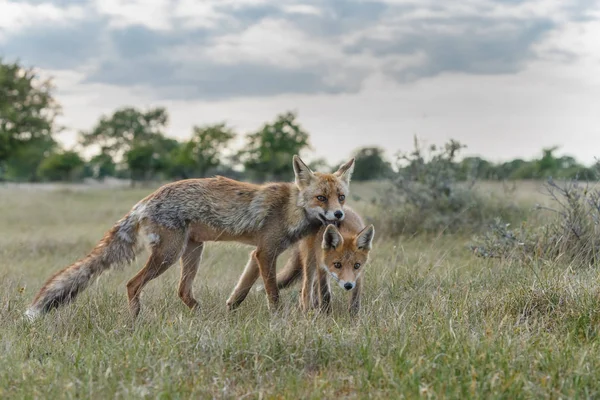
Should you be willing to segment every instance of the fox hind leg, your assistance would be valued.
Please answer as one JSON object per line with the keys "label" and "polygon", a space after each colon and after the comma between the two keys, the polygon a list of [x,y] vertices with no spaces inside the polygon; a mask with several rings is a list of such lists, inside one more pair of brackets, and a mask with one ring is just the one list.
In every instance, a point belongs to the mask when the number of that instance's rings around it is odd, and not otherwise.
{"label": "fox hind leg", "polygon": [[198,303],[193,294],[193,283],[197,273],[202,257],[204,246],[204,242],[197,242],[190,239],[187,243],[186,247],[181,258],[181,274],[178,291],[178,294],[182,301],[191,309],[195,309],[198,307]]}
{"label": "fox hind leg", "polygon": [[158,238],[152,245],[151,254],[145,265],[127,284],[127,291],[130,311],[134,319],[137,317],[140,311],[140,295],[143,288],[147,283],[161,275],[171,266],[172,266],[181,255],[187,234],[183,231],[168,230],[164,229],[158,229],[155,233]]}

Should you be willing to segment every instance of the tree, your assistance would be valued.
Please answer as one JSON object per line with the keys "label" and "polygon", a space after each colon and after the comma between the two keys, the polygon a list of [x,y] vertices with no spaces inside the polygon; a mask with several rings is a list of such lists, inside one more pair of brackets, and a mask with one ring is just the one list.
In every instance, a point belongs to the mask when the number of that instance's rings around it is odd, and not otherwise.
{"label": "tree", "polygon": [[177,140],[160,136],[149,142],[143,142],[137,143],[125,153],[124,158],[130,172],[132,181],[132,186],[134,181],[146,181],[160,174],[168,174],[168,171],[172,168],[170,156],[180,144]]}
{"label": "tree", "polygon": [[32,180],[36,180],[36,171],[43,158],[48,155],[56,143],[53,138],[54,134],[61,129],[54,123],[61,110],[52,93],[54,88],[51,79],[41,80],[33,68],[25,68],[18,63],[6,63],[0,58],[0,179],[4,174],[9,178],[14,178]]}
{"label": "tree", "polygon": [[102,116],[96,126],[90,132],[81,132],[81,145],[86,146],[100,146],[100,154],[104,155],[102,159],[106,167],[111,164],[106,157],[110,157],[111,161],[123,161],[128,166],[132,182],[139,179],[145,180],[153,177],[156,173],[165,169],[167,164],[167,155],[178,143],[164,137],[163,132],[168,122],[168,115],[167,110],[161,107],[150,109],[146,111],[141,111],[132,107],[123,107],[115,111],[110,117]]}
{"label": "tree", "polygon": [[496,177],[500,180],[511,179],[516,179],[517,172],[521,169],[525,167],[531,162],[520,159],[515,159],[510,161],[502,163],[495,168],[495,173]]}
{"label": "tree", "polygon": [[[542,149],[542,157],[531,161],[525,162],[517,169],[512,173],[511,178],[516,179],[535,179],[546,178],[552,176],[556,177],[559,173],[561,168],[561,163],[559,159],[554,156],[554,154],[558,147],[554,147]],[[570,159],[564,160],[567,166],[569,166]]]}
{"label": "tree", "polygon": [[109,154],[114,159],[118,159],[135,146],[140,146],[150,144],[163,137],[163,131],[168,123],[168,114],[165,108],[159,107],[144,112],[131,107],[124,107],[115,111],[110,117],[102,116],[96,126],[90,132],[80,132],[82,146],[90,146],[94,145],[100,147],[102,153]]}
{"label": "tree", "polygon": [[194,126],[192,138],[176,149],[173,155],[173,169],[172,173],[183,178],[196,177],[204,177],[212,169],[218,168],[223,162],[222,154],[229,144],[236,136],[235,132],[224,123],[201,126]]}
{"label": "tree", "polygon": [[91,171],[90,176],[96,179],[100,179],[101,180],[108,176],[114,176],[116,172],[116,165],[114,161],[110,155],[106,153],[100,153],[92,158],[88,163],[88,167]]}
{"label": "tree", "polygon": [[75,151],[63,151],[61,152],[53,153],[42,161],[38,169],[38,174],[41,178],[52,181],[71,181],[76,179],[80,176],[85,164],[84,160]]}
{"label": "tree", "polygon": [[559,148],[556,146],[549,148],[545,148],[542,150],[543,154],[542,158],[537,161],[537,172],[536,177],[547,177],[553,175],[555,175],[559,168],[560,167],[558,159],[554,156],[554,152]]}
{"label": "tree", "polygon": [[372,180],[389,177],[393,171],[391,165],[384,157],[384,150],[378,147],[364,147],[355,151],[355,165],[352,177],[353,180],[360,181]]}
{"label": "tree", "polygon": [[489,180],[497,179],[498,178],[497,174],[498,172],[495,166],[490,162],[480,157],[474,156],[476,157],[465,157],[460,163],[460,171],[459,176],[460,180],[476,179]]}
{"label": "tree", "polygon": [[247,142],[246,149],[241,152],[239,157],[247,171],[254,175],[256,179],[265,180],[269,179],[278,180],[290,180],[293,176],[291,161],[294,154],[299,154],[302,150],[311,148],[309,141],[309,135],[296,121],[296,114],[292,112],[287,112],[277,116],[274,122],[265,124],[260,130],[247,136]]}
{"label": "tree", "polygon": [[50,138],[46,140],[40,138],[39,140],[32,141],[26,144],[16,146],[11,152],[3,166],[0,165],[0,181],[3,175],[8,180],[35,182],[39,180],[38,169],[40,164],[56,147],[56,142]]}

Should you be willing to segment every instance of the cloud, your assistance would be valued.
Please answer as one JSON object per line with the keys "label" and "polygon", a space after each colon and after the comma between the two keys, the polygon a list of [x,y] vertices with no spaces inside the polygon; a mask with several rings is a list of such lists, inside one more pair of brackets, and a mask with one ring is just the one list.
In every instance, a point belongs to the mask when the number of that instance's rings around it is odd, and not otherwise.
{"label": "cloud", "polygon": [[164,57],[168,60],[170,51],[180,46],[185,46],[190,43],[197,45],[203,45],[204,41],[208,38],[208,33],[200,29],[196,30],[181,32],[176,31],[160,32],[141,25],[135,25],[127,28],[111,30],[108,35],[108,40],[111,44],[113,54],[105,54],[104,60],[111,58],[119,62],[131,60],[140,60],[145,61],[143,57],[150,57],[159,56]]}
{"label": "cloud", "polygon": [[[575,2],[566,6],[555,0],[512,1],[489,0],[465,0],[459,4],[416,0],[346,1],[336,0],[315,1],[213,0],[200,1],[186,0],[91,0],[46,2],[39,0],[21,2],[0,0],[0,55],[19,58],[25,62],[48,69],[73,70],[84,73],[83,84],[96,83],[129,87],[147,87],[157,99],[218,99],[312,93],[357,93],[371,76],[384,75],[402,83],[433,77],[444,73],[487,74],[515,74],[540,56],[540,44],[544,38],[572,21],[599,18],[592,11],[595,2]],[[566,63],[578,56],[563,49],[543,49],[544,57],[562,57]]]}
{"label": "cloud", "polygon": [[183,65],[176,62],[153,61],[150,57],[144,61],[126,64],[116,63],[107,63],[98,68],[99,74],[93,74],[84,79],[83,83],[95,83],[100,84],[108,82],[112,85],[138,87],[149,87],[155,99],[201,99],[220,100],[235,97],[271,96],[283,93],[342,93],[348,89],[348,84],[342,84],[334,77],[324,76],[318,68],[287,69],[265,64],[245,63],[219,64],[208,62],[197,62],[193,68],[188,64]]}
{"label": "cloud", "polygon": [[78,5],[60,6],[47,2],[36,4],[18,2],[14,1],[0,0],[0,30],[7,34],[11,34],[39,24],[45,24],[57,26],[63,26],[71,22],[80,20],[84,18],[85,12],[84,8]]}
{"label": "cloud", "polygon": [[91,22],[87,21],[79,21],[63,25],[49,25],[43,23],[30,27],[12,35],[4,43],[0,42],[0,55],[10,55],[21,60],[26,64],[45,69],[76,69],[93,59],[102,57],[99,53],[101,47],[102,23],[98,21]]}
{"label": "cloud", "polygon": [[147,86],[152,88],[157,98],[191,98],[222,99],[231,97],[264,96],[277,95],[283,93],[338,93],[358,90],[363,78],[368,72],[366,66],[353,62],[339,68],[339,62],[344,55],[330,43],[321,42],[311,43],[311,37],[299,30],[289,26],[284,19],[264,19],[239,33],[214,36],[208,29],[177,35],[159,34],[155,31],[140,27],[127,28],[113,32],[120,37],[114,41],[116,56],[98,66],[84,81],[91,83],[106,83],[124,86]]}
{"label": "cloud", "polygon": [[449,72],[457,72],[469,74],[502,74],[518,72],[524,64],[535,57],[532,47],[542,36],[555,27],[552,21],[544,20],[524,21],[506,20],[499,21],[482,18],[477,20],[465,19],[453,22],[451,26],[446,23],[436,23],[423,34],[405,33],[386,40],[365,39],[348,48],[348,52],[370,52],[378,56],[394,54],[425,54],[422,64],[407,68],[383,67],[386,72],[400,81],[414,80]]}

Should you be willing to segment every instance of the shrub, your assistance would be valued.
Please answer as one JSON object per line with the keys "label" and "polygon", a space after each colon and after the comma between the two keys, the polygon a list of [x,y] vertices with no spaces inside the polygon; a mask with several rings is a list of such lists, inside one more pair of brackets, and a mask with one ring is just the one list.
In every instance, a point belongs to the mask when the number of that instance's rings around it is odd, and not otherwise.
{"label": "shrub", "polygon": [[548,194],[556,206],[553,208],[536,205],[537,212],[544,212],[543,224],[524,223],[518,230],[510,230],[508,225],[498,220],[491,226],[490,230],[479,236],[475,236],[470,246],[475,255],[488,258],[518,258],[524,260],[536,258],[552,261],[561,258],[566,262],[578,265],[595,265],[600,255],[600,190],[590,188],[588,183],[583,184],[573,180],[561,185],[550,178],[545,185]]}
{"label": "shrub", "polygon": [[77,153],[73,151],[61,151],[63,152],[52,153],[42,161],[38,168],[38,175],[45,180],[54,181],[71,181],[80,179],[83,169],[85,163]]}
{"label": "shrub", "polygon": [[393,177],[391,186],[379,202],[382,212],[377,222],[389,235],[449,232],[469,232],[478,231],[486,227],[494,218],[499,217],[512,220],[521,210],[504,198],[485,193],[478,189],[474,179],[465,179],[464,165],[456,162],[457,155],[464,146],[453,139],[442,147],[430,146],[426,152],[421,148],[416,137],[414,150],[407,154],[401,153],[397,154],[397,171]]}

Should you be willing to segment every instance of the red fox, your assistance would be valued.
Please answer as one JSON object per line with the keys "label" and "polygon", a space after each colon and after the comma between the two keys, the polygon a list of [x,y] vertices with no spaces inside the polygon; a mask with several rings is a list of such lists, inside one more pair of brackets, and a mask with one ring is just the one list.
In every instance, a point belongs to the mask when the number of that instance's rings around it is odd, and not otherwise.
{"label": "red fox", "polygon": [[360,308],[360,300],[364,270],[368,260],[375,232],[373,224],[366,226],[358,214],[346,205],[344,220],[335,224],[329,224],[320,228],[318,232],[304,238],[293,246],[289,259],[281,272],[277,274],[277,285],[279,290],[289,287],[302,277],[302,286],[300,298],[300,304],[303,311],[307,311],[312,306],[319,306],[323,311],[330,312],[331,292],[329,282],[330,278],[336,281],[340,287],[348,291],[353,290],[350,298],[349,311],[352,315],[357,314]]}
{"label": "red fox", "polygon": [[345,216],[343,208],[354,166],[354,158],[344,164],[334,173],[313,172],[298,156],[293,156],[294,182],[270,183],[259,185],[237,181],[223,177],[181,180],[164,185],[140,201],[106,233],[104,237],[88,255],[50,277],[39,291],[25,314],[32,319],[74,299],[93,279],[112,266],[131,263],[140,249],[140,236],[148,242],[151,253],[145,265],[126,285],[130,312],[135,320],[140,311],[140,293],[146,284],[163,273],[180,258],[182,267],[178,293],[183,302],[191,309],[199,305],[193,295],[192,286],[202,255],[205,241],[235,241],[255,246],[250,263],[256,262],[264,283],[269,306],[273,309],[278,305],[279,293],[276,282],[276,259],[283,251],[324,224],[343,220]]}

